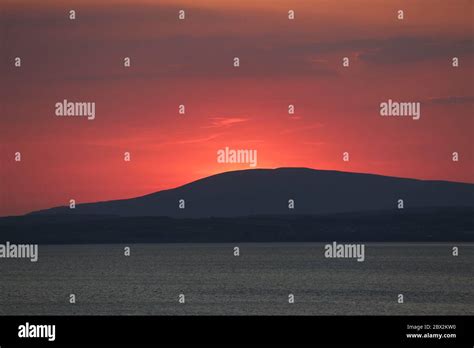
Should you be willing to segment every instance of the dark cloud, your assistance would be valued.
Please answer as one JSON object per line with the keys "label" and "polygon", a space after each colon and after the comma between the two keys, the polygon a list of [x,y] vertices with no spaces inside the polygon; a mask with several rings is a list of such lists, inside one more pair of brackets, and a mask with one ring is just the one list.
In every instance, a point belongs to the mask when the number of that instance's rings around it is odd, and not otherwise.
{"label": "dark cloud", "polygon": [[[105,6],[77,7],[77,20],[73,23],[67,19],[67,6],[44,9],[36,7],[23,11],[9,9],[3,16],[7,29],[5,49],[11,55],[8,62],[9,66],[15,56],[21,56],[24,63],[24,78],[42,81],[141,79],[155,79],[171,77],[206,77],[210,78],[227,77],[333,77],[338,75],[337,70],[323,58],[329,55],[339,54],[343,56],[355,55],[362,61],[372,64],[402,64],[432,59],[447,55],[453,56],[474,52],[473,40],[451,40],[446,38],[416,37],[397,37],[385,39],[343,40],[335,38],[329,41],[316,40],[311,33],[298,33],[276,28],[273,32],[259,32],[257,18],[249,17],[247,26],[255,29],[251,35],[245,32],[245,26],[232,29],[233,24],[242,26],[242,13],[230,11],[195,8],[189,10],[190,21],[183,25],[177,21],[177,6],[125,5],[111,7]],[[126,55],[132,58],[132,68],[124,72],[122,61]],[[239,57],[241,66],[238,70],[233,67],[233,57]],[[4,74],[18,78],[16,70],[11,69]],[[337,33],[337,22],[333,29]]]}
{"label": "dark cloud", "polygon": [[447,38],[442,38],[418,37],[414,38],[406,37],[397,37],[384,40],[375,40],[370,42],[366,42],[362,45],[362,53],[359,54],[359,59],[368,63],[383,64],[401,64],[433,59],[449,56],[449,57],[466,54],[474,53],[474,41],[465,39],[455,40]]}
{"label": "dark cloud", "polygon": [[429,103],[441,105],[465,104],[467,104],[474,103],[474,96],[446,96],[448,97],[444,97],[430,98],[428,101]]}

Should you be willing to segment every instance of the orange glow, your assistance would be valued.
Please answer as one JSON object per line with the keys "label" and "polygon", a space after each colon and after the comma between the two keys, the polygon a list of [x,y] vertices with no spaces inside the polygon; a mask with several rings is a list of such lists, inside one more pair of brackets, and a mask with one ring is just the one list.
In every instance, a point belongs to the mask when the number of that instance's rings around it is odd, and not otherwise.
{"label": "orange glow", "polygon": [[[472,137],[473,115],[472,81],[474,77],[471,16],[473,4],[471,0],[381,1],[288,1],[212,0],[114,1],[115,6],[94,1],[50,1],[8,1],[5,5],[9,34],[2,50],[9,58],[2,60],[0,90],[6,102],[0,113],[1,176],[0,215],[18,214],[65,204],[73,197],[79,203],[132,197],[177,186],[219,172],[250,168],[243,164],[219,164],[216,160],[216,150],[226,147],[258,150],[258,168],[303,167],[361,172],[416,178],[474,182]],[[423,114],[418,122],[408,119],[386,119],[379,116],[379,103],[388,99],[421,101]],[[93,120],[54,117],[54,104],[64,99],[97,102],[97,118]],[[408,18],[401,24],[396,18],[396,12],[402,5]],[[73,24],[66,17],[70,8],[77,8],[78,18]],[[187,12],[186,22],[177,21],[177,11],[183,7]],[[16,56],[22,56],[22,69],[13,68],[11,63]],[[286,18],[288,9],[296,10],[296,20],[291,22]],[[132,67],[124,70],[122,58],[131,56]],[[351,59],[351,69],[341,67],[342,56]],[[231,61],[237,55],[241,60],[241,68],[233,69]],[[460,68],[452,69],[451,58],[459,55]],[[461,160],[455,163],[450,159],[453,151],[459,151]],[[186,115],[178,115],[179,104],[186,104]],[[295,116],[288,115],[288,104],[295,104]],[[350,162],[341,161],[344,151],[350,152]],[[17,150],[23,155],[20,163],[13,161]],[[125,163],[122,155],[130,151],[132,160]]]}

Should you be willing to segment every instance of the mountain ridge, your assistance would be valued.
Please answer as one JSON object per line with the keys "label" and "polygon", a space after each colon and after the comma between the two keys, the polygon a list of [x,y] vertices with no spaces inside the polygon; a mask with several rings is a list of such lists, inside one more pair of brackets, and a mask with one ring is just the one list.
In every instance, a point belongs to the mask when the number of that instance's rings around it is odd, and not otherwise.
{"label": "mountain ridge", "polygon": [[[350,212],[364,212],[374,210],[389,210],[398,208],[398,199],[402,199],[405,207],[474,207],[474,184],[435,180],[427,180],[386,176],[377,174],[359,173],[330,170],[320,170],[302,167],[282,167],[274,169],[256,169],[229,171],[202,178],[174,188],[159,191],[133,198],[77,204],[75,210],[68,207],[56,207],[28,213],[27,216],[36,215],[79,214],[129,216],[164,216],[179,218],[236,217],[242,216],[299,214],[314,215]],[[179,199],[184,199],[185,209],[179,209]],[[290,198],[294,200],[294,210],[288,207]]]}

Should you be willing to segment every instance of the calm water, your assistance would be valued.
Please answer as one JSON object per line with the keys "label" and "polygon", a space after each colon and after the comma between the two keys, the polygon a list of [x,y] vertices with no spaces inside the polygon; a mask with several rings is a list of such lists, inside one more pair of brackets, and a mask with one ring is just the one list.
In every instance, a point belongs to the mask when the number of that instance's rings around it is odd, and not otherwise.
{"label": "calm water", "polygon": [[[0,259],[0,315],[73,315],[77,314],[152,315],[203,314],[207,315],[290,314],[316,315],[411,314],[474,314],[474,244],[457,244],[460,248],[460,256],[451,256],[452,244],[365,244],[365,262],[346,259],[324,259],[324,244],[239,244],[241,256],[233,256],[233,245],[189,244],[131,245],[131,257],[123,256],[123,245],[95,245],[39,246],[39,262],[33,263],[28,260]],[[76,294],[77,304],[69,304],[69,293]],[[185,294],[186,304],[178,304],[179,293]],[[295,294],[295,304],[288,304],[288,293]],[[404,294],[405,304],[397,304],[398,293]]]}

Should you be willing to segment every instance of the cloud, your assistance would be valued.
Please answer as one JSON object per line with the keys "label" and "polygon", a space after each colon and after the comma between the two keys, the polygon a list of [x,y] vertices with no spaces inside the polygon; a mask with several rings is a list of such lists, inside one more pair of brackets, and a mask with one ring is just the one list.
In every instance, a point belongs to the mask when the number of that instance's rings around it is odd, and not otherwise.
{"label": "cloud", "polygon": [[211,118],[211,124],[210,126],[202,127],[203,128],[227,128],[237,124],[240,124],[248,121],[249,119],[250,118],[236,117],[228,117],[230,118],[222,117],[215,117]]}
{"label": "cloud", "polygon": [[431,98],[427,101],[430,103],[435,104],[445,105],[464,104],[474,103],[474,96],[448,96],[444,97],[437,97]]}
{"label": "cloud", "polygon": [[222,134],[213,134],[206,137],[194,138],[190,139],[180,140],[169,142],[160,145],[176,145],[193,144],[207,142],[216,138],[220,136]]}
{"label": "cloud", "polygon": [[461,39],[455,40],[447,38],[415,37],[394,37],[383,40],[372,40],[369,42],[365,42],[358,48],[363,48],[357,54],[358,59],[369,63],[382,64],[400,64],[434,59],[446,56],[447,52],[451,52],[456,55],[466,54],[470,54],[474,53],[474,43],[472,39]]}
{"label": "cloud", "polygon": [[321,123],[316,123],[314,124],[306,125],[298,127],[290,128],[285,129],[280,132],[280,134],[285,134],[302,132],[310,130],[318,129],[323,127],[324,125]]}
{"label": "cloud", "polygon": [[[359,60],[372,64],[398,64],[442,57],[448,52],[460,55],[474,52],[473,39],[438,37],[390,37],[384,40],[377,37],[362,39],[348,39],[338,27],[343,20],[335,21],[324,32],[333,32],[333,35],[322,35],[321,31],[303,26],[296,31],[289,30],[287,26],[277,26],[271,21],[267,22],[263,13],[227,6],[209,6],[209,1],[199,5],[189,3],[189,17],[185,22],[177,21],[178,4],[171,0],[164,2],[146,1],[142,3],[123,1],[112,7],[102,4],[94,4],[89,1],[78,9],[78,19],[72,23],[67,18],[67,12],[59,1],[50,1],[49,6],[42,6],[33,1],[29,2],[26,12],[23,5],[9,6],[3,17],[9,30],[5,44],[5,51],[21,55],[25,62],[35,62],[22,68],[29,72],[19,77],[16,71],[8,71],[6,77],[14,79],[22,78],[31,80],[35,83],[71,81],[108,81],[138,79],[156,80],[167,78],[251,78],[336,77],[340,74],[334,64],[334,55],[355,55]],[[131,56],[133,66],[125,72],[122,63],[123,56]],[[238,69],[233,67],[233,57],[239,57],[241,65]],[[253,6],[255,2],[249,1],[247,6]]]}

